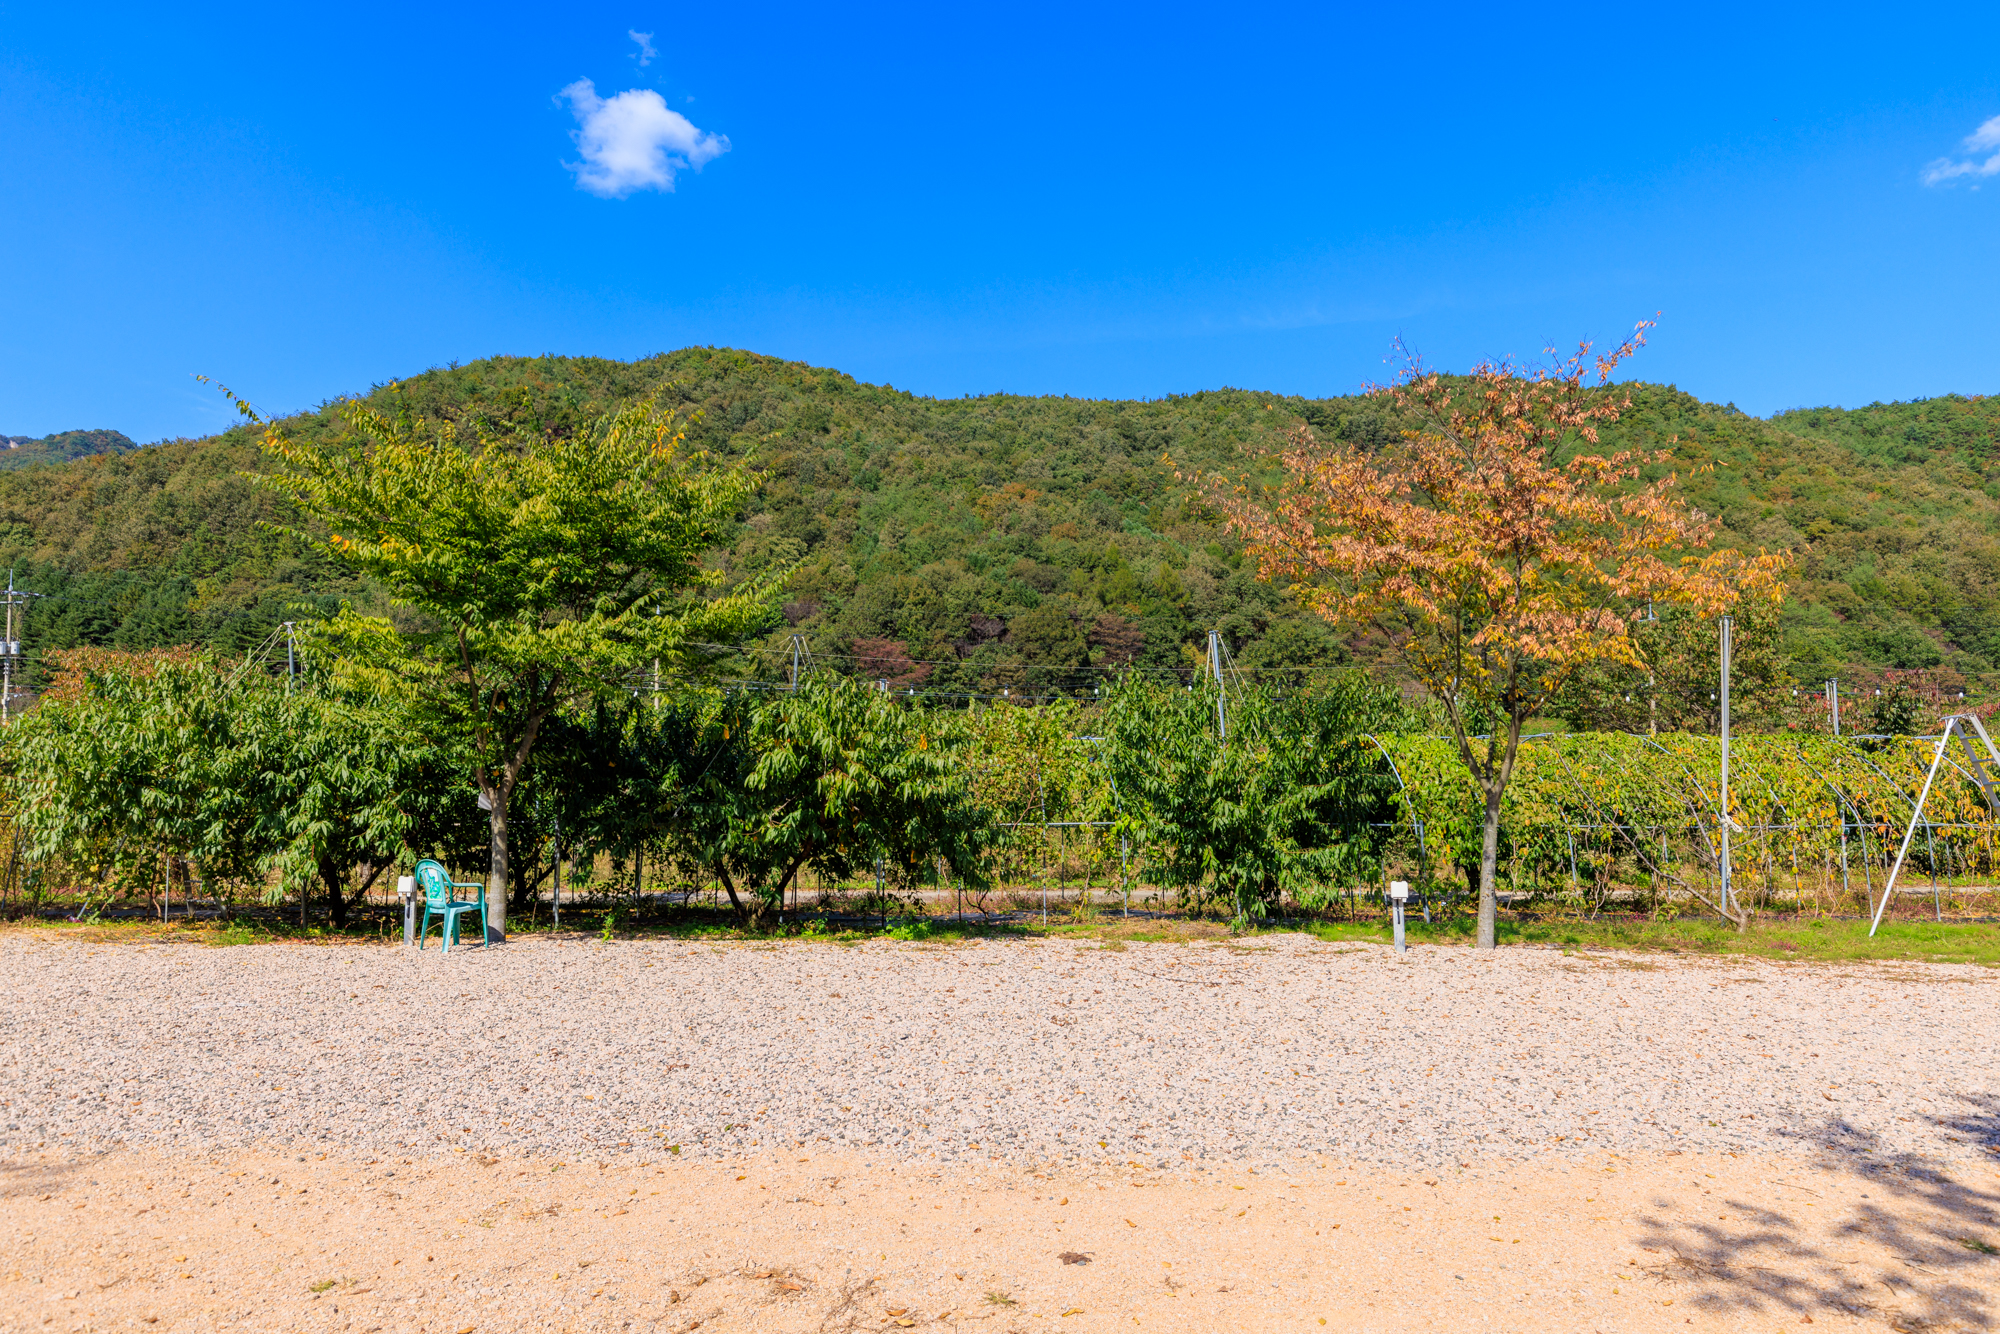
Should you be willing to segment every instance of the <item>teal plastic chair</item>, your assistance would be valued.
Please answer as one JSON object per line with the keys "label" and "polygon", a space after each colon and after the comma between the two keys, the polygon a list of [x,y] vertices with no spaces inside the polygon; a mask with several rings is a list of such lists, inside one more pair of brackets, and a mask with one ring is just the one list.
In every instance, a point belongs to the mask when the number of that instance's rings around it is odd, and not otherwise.
{"label": "teal plastic chair", "polygon": [[[479,917],[481,949],[487,944],[486,887],[483,883],[452,882],[442,864],[428,859],[416,864],[414,875],[426,902],[423,923],[417,946],[423,950],[431,919],[435,916],[440,918],[442,949],[448,954],[453,939],[459,935],[460,919],[476,911]],[[456,900],[453,892],[460,888],[477,889],[476,900]]]}

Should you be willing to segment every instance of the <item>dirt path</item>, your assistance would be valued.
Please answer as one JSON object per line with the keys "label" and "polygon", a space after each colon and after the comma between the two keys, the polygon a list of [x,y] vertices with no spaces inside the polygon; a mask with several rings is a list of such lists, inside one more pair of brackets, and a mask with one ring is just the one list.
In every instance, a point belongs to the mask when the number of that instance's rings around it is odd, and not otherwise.
{"label": "dirt path", "polygon": [[920,1169],[861,1157],[783,1155],[732,1163],[553,1161],[449,1155],[447,1162],[239,1153],[200,1157],[124,1151],[63,1163],[22,1160],[6,1166],[0,1197],[0,1319],[8,1329],[471,1331],[831,1331],[963,1326],[996,1334],[1048,1330],[1369,1330],[1586,1331],[1835,1329],[1988,1330],[2000,1316],[2000,1244],[2000,1177],[1988,1165],[1952,1175],[1802,1159],[1662,1154],[1568,1162],[1491,1163],[1428,1174],[1305,1161],[1285,1170],[1158,1171],[1127,1166],[1042,1174],[995,1164]]}
{"label": "dirt path", "polygon": [[2000,1329],[2000,979],[1980,968],[1773,963],[1326,945],[1306,938],[1113,948],[1068,942],[747,946],[668,941],[539,940],[443,957],[386,946],[136,947],[13,937],[0,951],[0,1330],[877,1330],[961,1324],[980,1330],[1565,1330]]}

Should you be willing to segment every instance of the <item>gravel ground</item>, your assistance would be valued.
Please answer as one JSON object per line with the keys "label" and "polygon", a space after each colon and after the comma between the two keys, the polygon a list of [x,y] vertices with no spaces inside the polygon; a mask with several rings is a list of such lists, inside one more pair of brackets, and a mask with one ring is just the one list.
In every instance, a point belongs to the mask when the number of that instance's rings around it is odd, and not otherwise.
{"label": "gravel ground", "polygon": [[381,946],[91,945],[18,934],[0,943],[7,1006],[0,1100],[0,1152],[266,1148],[656,1157],[664,1145],[694,1159],[807,1149],[907,1161],[1266,1163],[1310,1152],[1409,1168],[1540,1154],[1837,1150],[1882,1157],[1966,1161],[2000,1149],[1994,975],[1970,966],[1850,966],[1419,947],[1402,959],[1385,949],[1275,936],[1218,945],[1036,943],[781,945],[536,939],[442,955]]}

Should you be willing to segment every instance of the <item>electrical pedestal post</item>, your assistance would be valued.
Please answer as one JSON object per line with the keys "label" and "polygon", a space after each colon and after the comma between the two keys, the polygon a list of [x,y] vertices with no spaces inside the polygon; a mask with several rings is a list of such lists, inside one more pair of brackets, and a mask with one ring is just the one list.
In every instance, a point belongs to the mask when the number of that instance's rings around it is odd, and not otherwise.
{"label": "electrical pedestal post", "polygon": [[1391,881],[1389,890],[1392,912],[1394,943],[1397,954],[1407,954],[1405,934],[1405,907],[1410,894],[1410,886],[1408,882],[1400,881]]}
{"label": "electrical pedestal post", "polygon": [[417,912],[419,904],[415,876],[401,876],[398,880],[397,890],[403,914],[403,942],[406,947],[415,944],[418,921]]}

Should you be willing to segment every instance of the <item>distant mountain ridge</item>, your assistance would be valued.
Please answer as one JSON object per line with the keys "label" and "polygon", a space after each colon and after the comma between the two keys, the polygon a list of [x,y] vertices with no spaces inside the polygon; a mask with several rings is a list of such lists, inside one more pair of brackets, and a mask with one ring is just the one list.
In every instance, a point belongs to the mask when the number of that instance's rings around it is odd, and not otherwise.
{"label": "distant mountain ridge", "polygon": [[[857,381],[835,370],[724,348],[691,348],[627,363],[587,357],[500,357],[420,373],[362,394],[379,409],[559,438],[587,428],[595,412],[651,395],[693,413],[690,447],[755,462],[768,480],[712,563],[728,579],[773,563],[801,563],[765,646],[776,662],[798,634],[817,657],[900,687],[972,691],[1096,679],[1091,673],[1127,665],[1187,668],[1219,628],[1240,668],[1268,672],[1370,659],[1378,646],[1321,622],[1256,575],[1236,541],[1160,460],[1205,470],[1261,469],[1294,425],[1366,450],[1395,441],[1399,424],[1380,397],[1305,398],[1227,388],[1138,402],[995,394],[944,400]],[[2000,695],[2000,396],[1952,396],[1850,409],[1805,408],[1762,420],[1659,384],[1629,383],[1630,410],[1603,434],[1605,448],[1672,452],[1647,475],[1675,470],[1689,499],[1720,522],[1719,544],[1791,550],[1799,559],[1777,633],[1792,675],[1807,686],[1833,676],[1860,690],[1889,668],[1935,672],[1941,689]],[[74,432],[0,451],[0,564],[39,594],[24,637],[38,651],[80,644],[203,644],[243,653],[306,606],[386,608],[377,589],[277,532],[286,518],[276,498],[242,476],[264,466],[255,429],[241,425],[214,437],[135,447],[118,432]],[[284,432],[330,443],[345,433],[333,403],[282,419]],[[51,442],[95,440],[100,452],[51,467]]]}
{"label": "distant mountain ridge", "polygon": [[132,439],[117,430],[96,429],[61,432],[38,438],[22,436],[0,436],[0,445],[4,445],[4,452],[0,452],[0,470],[21,468],[43,463],[61,463],[90,455],[122,453],[140,447]]}

